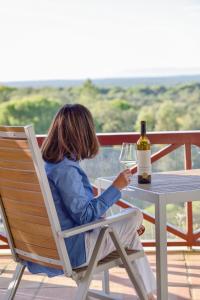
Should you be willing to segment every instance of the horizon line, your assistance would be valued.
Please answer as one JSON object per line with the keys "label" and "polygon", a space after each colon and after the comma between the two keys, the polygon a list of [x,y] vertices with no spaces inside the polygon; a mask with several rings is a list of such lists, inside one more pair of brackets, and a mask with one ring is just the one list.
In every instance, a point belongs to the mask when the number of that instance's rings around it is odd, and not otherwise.
{"label": "horizon line", "polygon": [[183,77],[189,77],[196,76],[200,76],[200,71],[197,73],[192,73],[188,74],[186,73],[178,74],[180,73],[174,74],[167,74],[169,75],[164,74],[160,74],[154,75],[156,74],[148,75],[142,75],[122,76],[117,76],[109,77],[111,76],[105,77],[88,77],[90,76],[83,78],[57,78],[35,79],[30,79],[10,80],[0,80],[0,84],[3,83],[23,82],[38,81],[84,81],[89,80],[93,81],[99,80],[126,79],[136,79],[161,78]]}

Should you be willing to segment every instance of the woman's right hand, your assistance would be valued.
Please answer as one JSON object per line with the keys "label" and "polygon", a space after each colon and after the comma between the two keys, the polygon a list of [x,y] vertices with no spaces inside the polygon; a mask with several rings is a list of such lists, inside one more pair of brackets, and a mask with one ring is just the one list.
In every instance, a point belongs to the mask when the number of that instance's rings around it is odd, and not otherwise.
{"label": "woman's right hand", "polygon": [[131,180],[132,174],[130,170],[131,169],[127,169],[123,171],[122,171],[113,182],[112,185],[118,189],[120,190],[124,188],[129,184]]}

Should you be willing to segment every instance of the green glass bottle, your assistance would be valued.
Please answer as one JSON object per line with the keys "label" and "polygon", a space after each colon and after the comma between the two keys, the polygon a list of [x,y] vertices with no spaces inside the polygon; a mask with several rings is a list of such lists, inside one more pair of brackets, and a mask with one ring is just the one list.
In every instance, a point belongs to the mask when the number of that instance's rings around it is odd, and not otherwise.
{"label": "green glass bottle", "polygon": [[137,142],[137,150],[138,176],[138,183],[141,184],[147,184],[151,183],[151,145],[149,140],[146,134],[146,121],[141,121],[141,134],[139,139]]}

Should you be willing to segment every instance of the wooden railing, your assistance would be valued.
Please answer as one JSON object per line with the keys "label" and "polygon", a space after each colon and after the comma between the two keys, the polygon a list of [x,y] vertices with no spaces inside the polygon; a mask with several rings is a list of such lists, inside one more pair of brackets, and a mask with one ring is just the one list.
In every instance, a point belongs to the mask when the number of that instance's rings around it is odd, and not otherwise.
{"label": "wooden railing", "polygon": [[[178,132],[161,132],[147,133],[152,145],[155,144],[164,145],[162,149],[152,155],[151,160],[153,164],[155,162],[182,146],[184,146],[184,163],[185,169],[192,169],[192,153],[191,149],[192,145],[200,147],[200,131],[180,131]],[[186,219],[187,217],[186,233],[172,225],[167,224],[167,231],[181,239],[182,240],[170,241],[168,242],[168,246],[200,246],[200,229],[194,232],[193,227],[193,218],[192,203],[188,202],[186,205]],[[125,142],[129,142],[134,143],[138,141],[139,135],[138,133],[121,133],[117,134],[102,134],[98,136],[101,146],[110,146],[119,145]],[[151,223],[155,224],[155,218],[143,211],[144,219]],[[118,201],[118,205],[124,208],[130,207],[130,204],[122,200]],[[146,246],[154,246],[156,242],[153,241],[149,242],[144,242],[143,245]],[[134,174],[137,170],[136,166],[133,170]]]}
{"label": "wooden railing", "polygon": [[[192,169],[192,155],[191,146],[194,145],[200,148],[200,131],[187,131],[183,132],[178,132],[156,132],[148,133],[148,136],[152,144],[156,144],[163,145],[162,149],[152,155],[151,159],[152,163],[157,161],[175,150],[181,146],[184,146],[185,155],[184,160],[185,169]],[[200,241],[198,240],[200,237],[200,230],[194,232],[193,227],[193,218],[192,203],[188,202],[186,206],[187,227],[185,232],[179,229],[172,225],[167,224],[167,230],[172,234],[181,239],[182,240],[170,241],[168,243],[169,246],[200,246]],[[124,142],[128,142],[135,143],[139,137],[139,133],[115,133],[111,134],[98,134],[98,138],[101,146],[111,146],[120,145]],[[153,216],[144,212],[144,219],[153,224],[155,224],[155,220]],[[119,200],[117,204],[121,207],[125,208],[130,207],[129,203],[123,200]],[[154,241],[143,242],[144,246],[153,246],[155,245]],[[41,145],[43,140],[45,136],[37,136],[38,144]],[[0,249],[4,249],[8,248],[8,244],[0,245]],[[0,239],[5,243],[6,241],[5,237],[0,235]],[[136,172],[136,168],[133,169],[133,173]]]}

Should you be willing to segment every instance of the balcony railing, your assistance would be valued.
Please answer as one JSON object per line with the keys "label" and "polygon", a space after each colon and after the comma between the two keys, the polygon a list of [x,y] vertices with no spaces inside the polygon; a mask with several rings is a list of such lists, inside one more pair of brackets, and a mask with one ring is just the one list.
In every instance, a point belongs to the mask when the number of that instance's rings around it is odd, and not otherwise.
{"label": "balcony railing", "polygon": [[[200,147],[200,131],[189,131],[181,132],[158,132],[148,133],[150,140],[152,145],[163,145],[163,147],[156,152],[152,154],[151,160],[153,164],[154,163],[164,157],[171,153],[175,150],[182,146],[184,147],[184,169],[192,169],[192,146]],[[200,230],[193,231],[193,216],[192,203],[188,202],[186,205],[186,228],[185,232],[171,224],[167,224],[167,231],[182,240],[169,241],[167,246],[186,246],[190,247],[195,246],[200,246]],[[114,133],[112,134],[98,134],[98,138],[101,146],[103,147],[120,145],[124,142],[128,142],[135,143],[139,137],[139,133]],[[153,216],[144,211],[143,212],[145,220],[155,225],[155,220]],[[126,208],[132,205],[123,200],[117,201],[117,205],[123,208]],[[4,245],[0,245],[0,249],[4,249],[8,248],[5,237],[0,234],[0,240],[4,242]],[[154,241],[144,241],[143,244],[145,246],[152,246],[156,245]],[[37,136],[38,144],[41,145],[43,140],[45,136]],[[135,167],[134,172],[137,171]],[[94,192],[96,189],[94,186]],[[200,160],[200,153],[199,158]]]}

